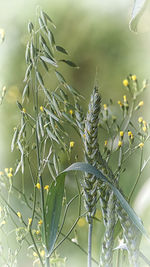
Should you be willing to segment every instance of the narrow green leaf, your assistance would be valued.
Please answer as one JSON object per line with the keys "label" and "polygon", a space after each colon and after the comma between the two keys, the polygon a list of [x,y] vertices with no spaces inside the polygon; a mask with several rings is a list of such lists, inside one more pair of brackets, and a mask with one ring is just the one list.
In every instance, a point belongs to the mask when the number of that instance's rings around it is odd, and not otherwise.
{"label": "narrow green leaf", "polygon": [[44,92],[45,95],[49,101],[50,105],[52,102],[51,97],[49,91],[43,86],[42,88]]}
{"label": "narrow green leaf", "polygon": [[34,27],[32,22],[29,22],[28,25],[28,32],[31,34],[34,29]]}
{"label": "narrow green leaf", "polygon": [[143,13],[149,1],[147,0],[135,0],[134,3],[133,11],[132,12],[131,19],[129,23],[129,27],[131,31],[137,32],[137,26],[141,16],[142,16]]}
{"label": "narrow green leaf", "polygon": [[23,108],[23,107],[19,101],[16,101],[18,107],[22,112]]}
{"label": "narrow green leaf", "polygon": [[144,234],[150,241],[150,239],[141,221],[137,215],[125,199],[120,192],[109,180],[103,173],[91,165],[87,163],[77,162],[79,163],[75,163],[70,166],[61,173],[64,173],[70,171],[80,171],[89,173],[94,175],[98,178],[96,179],[109,185],[115,195],[119,201],[122,207],[127,213],[131,220],[139,230],[142,234]]}
{"label": "narrow green leaf", "polygon": [[43,136],[44,138],[44,133],[43,122],[42,115],[39,115],[38,120],[39,118],[39,126],[42,138]]}
{"label": "narrow green leaf", "polygon": [[16,128],[14,132],[14,133],[11,144],[11,153],[14,149],[14,146],[17,140],[18,133],[18,129]]}
{"label": "narrow green leaf", "polygon": [[82,97],[78,92],[78,91],[71,86],[67,84],[66,85],[66,86],[68,89],[73,95]]}
{"label": "narrow green leaf", "polygon": [[57,235],[60,218],[62,206],[62,204],[64,192],[65,174],[61,174],[56,180],[56,182],[52,182],[52,183],[49,190],[46,202],[45,211],[46,225],[46,248],[48,252],[49,256],[51,254],[54,247]]}
{"label": "narrow green leaf", "polygon": [[41,17],[39,17],[38,21],[39,19],[39,22],[40,28],[45,32],[47,33],[47,31],[44,23]]}
{"label": "narrow green leaf", "polygon": [[52,32],[53,31],[48,30],[48,38],[50,43],[52,47],[55,45],[55,41],[54,36]]}
{"label": "narrow green leaf", "polygon": [[55,114],[51,111],[45,108],[44,107],[45,112],[51,117],[55,120],[58,121],[59,121],[59,120]]}
{"label": "narrow green leaf", "polygon": [[42,87],[43,89],[44,83],[43,79],[41,75],[38,71],[37,72],[36,70],[36,75],[40,84]]}
{"label": "narrow green leaf", "polygon": [[22,102],[23,104],[24,100],[26,93],[28,98],[29,96],[29,87],[28,83],[27,83],[24,88],[22,95]]}
{"label": "narrow green leaf", "polygon": [[74,125],[76,125],[74,122],[73,118],[69,115],[64,112],[62,112],[62,116],[69,122]]}
{"label": "narrow green leaf", "polygon": [[79,68],[75,63],[69,60],[65,60],[63,59],[58,61],[63,62],[70,66],[75,68]]}
{"label": "narrow green leaf", "polygon": [[60,52],[68,55],[68,53],[64,48],[60,46],[56,46],[56,50]]}
{"label": "narrow green leaf", "polygon": [[26,70],[24,81],[25,82],[26,82],[29,75],[31,71],[32,67],[32,63],[31,63]]}
{"label": "narrow green leaf", "polygon": [[19,170],[21,166],[21,161],[19,161],[19,162],[14,173],[15,176]]}
{"label": "narrow green leaf", "polygon": [[48,15],[46,15],[48,14],[43,11],[41,11],[41,16],[43,20],[44,17],[44,19],[47,23],[47,20],[52,24],[55,29],[56,27],[52,20]]}
{"label": "narrow green leaf", "polygon": [[58,67],[57,63],[49,57],[41,56],[40,58],[44,61],[54,66],[54,67]]}
{"label": "narrow green leaf", "polygon": [[46,65],[45,61],[43,61],[40,57],[40,60],[45,70],[48,72],[49,69],[48,68],[47,63]]}
{"label": "narrow green leaf", "polygon": [[32,62],[34,62],[35,53],[35,49],[32,41],[31,40],[30,49],[30,54]]}
{"label": "narrow green leaf", "polygon": [[55,135],[52,133],[48,127],[46,127],[46,129],[47,133],[50,138],[50,139],[56,141],[59,145],[59,142]]}
{"label": "narrow green leaf", "polygon": [[25,56],[26,64],[29,64],[30,62],[30,43],[28,42],[26,47]]}
{"label": "narrow green leaf", "polygon": [[46,27],[47,25],[47,20],[45,15],[43,11],[41,10],[40,14],[41,12],[41,17],[43,22]]}
{"label": "narrow green leaf", "polygon": [[56,76],[60,83],[62,83],[64,85],[66,82],[62,74],[59,72],[55,70]]}

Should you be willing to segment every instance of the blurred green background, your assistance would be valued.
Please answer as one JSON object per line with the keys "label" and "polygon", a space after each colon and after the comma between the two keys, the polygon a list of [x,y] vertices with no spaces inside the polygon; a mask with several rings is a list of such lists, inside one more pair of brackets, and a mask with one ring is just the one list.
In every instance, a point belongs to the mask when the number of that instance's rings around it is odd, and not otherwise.
{"label": "blurred green background", "polygon": [[[80,68],[79,70],[74,70],[63,67],[62,72],[72,86],[79,90],[85,97],[85,107],[87,106],[92,89],[94,85],[95,79],[98,81],[103,103],[108,103],[110,98],[116,102],[121,99],[124,92],[122,81],[129,73],[136,74],[139,80],[150,78],[150,33],[147,25],[147,21],[143,16],[143,32],[139,34],[135,34],[129,31],[128,23],[131,14],[133,1],[107,0],[108,1],[92,0],[57,0],[53,1],[43,0],[25,0],[0,0],[0,28],[5,29],[5,41],[0,47],[0,90],[4,85],[8,89],[3,103],[0,107],[0,171],[7,167],[13,167],[14,160],[14,156],[10,151],[10,145],[13,132],[13,128],[17,125],[20,117],[18,109],[16,106],[16,100],[19,100],[22,92],[23,86],[24,73],[26,68],[24,57],[25,49],[28,38],[27,27],[29,21],[35,21],[36,17],[36,10],[39,6],[50,15],[56,25],[55,36],[57,44],[64,46],[68,51],[71,58]],[[128,165],[128,175],[121,177],[121,185],[125,194],[128,194],[135,177],[139,164],[139,155]],[[76,262],[74,266],[83,266],[83,259],[78,256],[78,250],[66,245],[66,248],[60,252],[61,256],[71,255],[68,259],[66,266]],[[146,199],[141,209],[139,205],[143,196],[138,198],[136,205],[137,212],[142,217],[149,232],[150,231],[148,219],[144,215],[144,211],[147,211],[149,204],[149,190]],[[147,121],[149,118],[149,98],[150,94],[147,90],[143,96],[145,113],[142,114]],[[145,181],[149,179],[148,167],[143,174],[135,195],[140,191]],[[85,240],[85,234],[79,238],[83,244]],[[145,250],[148,249],[144,240],[143,245]],[[148,147],[145,153],[145,159],[149,152]],[[98,253],[99,247],[99,243],[95,249]],[[79,236],[81,231],[83,234],[83,230],[79,229]],[[23,264],[27,267],[27,262]],[[144,191],[145,196],[147,191]]]}

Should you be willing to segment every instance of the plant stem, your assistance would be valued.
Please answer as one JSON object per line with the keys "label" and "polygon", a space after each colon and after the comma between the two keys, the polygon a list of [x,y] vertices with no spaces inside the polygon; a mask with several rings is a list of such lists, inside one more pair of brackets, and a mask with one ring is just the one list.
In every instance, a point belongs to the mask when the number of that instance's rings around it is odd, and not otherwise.
{"label": "plant stem", "polygon": [[93,221],[89,224],[88,235],[88,260],[87,267],[91,267],[92,265],[92,254],[91,256],[92,252],[92,235],[93,225]]}
{"label": "plant stem", "polygon": [[141,175],[141,171],[143,159],[143,148],[141,151],[140,163],[140,167],[138,175],[135,183],[129,196],[128,201],[129,203],[131,199],[131,198],[136,187],[139,181]]}

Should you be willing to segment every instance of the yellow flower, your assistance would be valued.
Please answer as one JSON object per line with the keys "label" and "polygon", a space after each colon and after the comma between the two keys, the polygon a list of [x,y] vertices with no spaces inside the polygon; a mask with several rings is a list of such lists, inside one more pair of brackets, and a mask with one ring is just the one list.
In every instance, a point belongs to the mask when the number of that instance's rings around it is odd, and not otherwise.
{"label": "yellow flower", "polygon": [[127,79],[126,79],[124,81],[123,79],[123,84],[126,88],[129,84],[129,83]]}
{"label": "yellow flower", "polygon": [[128,131],[128,136],[131,137],[132,133],[131,131]]}
{"label": "yellow flower", "polygon": [[17,215],[20,219],[22,216],[20,212],[17,212]]}
{"label": "yellow flower", "polygon": [[70,115],[73,115],[73,110],[71,108],[69,111]]}
{"label": "yellow flower", "polygon": [[105,111],[106,109],[107,111],[108,106],[107,108],[107,104],[104,104],[103,106]]}
{"label": "yellow flower", "polygon": [[7,172],[7,177],[10,178],[14,175],[13,174],[9,172],[8,174]]}
{"label": "yellow flower", "polygon": [[132,133],[130,137],[133,141],[134,138],[134,135]]}
{"label": "yellow flower", "polygon": [[138,147],[143,148],[144,145],[145,144],[141,142],[138,146]]}
{"label": "yellow flower", "polygon": [[44,110],[43,106],[40,106],[40,107],[41,112],[45,111]]}
{"label": "yellow flower", "polygon": [[147,131],[147,127],[145,126],[142,127],[142,128],[145,133]]}
{"label": "yellow flower", "polygon": [[142,123],[143,119],[143,117],[139,117],[138,120],[139,123]]}
{"label": "yellow flower", "polygon": [[117,102],[120,106],[121,108],[123,106],[122,102],[120,100]]}
{"label": "yellow flower", "polygon": [[26,113],[26,109],[24,107],[22,110],[23,113]]}
{"label": "yellow flower", "polygon": [[140,101],[138,105],[140,107],[144,105],[144,101]]}
{"label": "yellow flower", "polygon": [[0,172],[0,176],[3,176],[4,174],[1,170]]}
{"label": "yellow flower", "polygon": [[80,227],[84,227],[86,223],[86,219],[83,217],[79,219],[77,225]]}
{"label": "yellow flower", "polygon": [[143,121],[143,125],[146,126],[147,126],[147,122],[144,120]]}
{"label": "yellow flower", "polygon": [[73,148],[75,143],[76,142],[72,141],[70,143],[70,148]]}
{"label": "yellow flower", "polygon": [[45,190],[49,190],[49,185],[45,185],[44,188]]}
{"label": "yellow flower", "polygon": [[109,141],[105,140],[104,145],[105,146],[107,146],[108,142]]}
{"label": "yellow flower", "polygon": [[122,131],[120,131],[120,137],[123,137],[124,136],[124,132]]}
{"label": "yellow flower", "polygon": [[125,94],[123,97],[125,103],[126,101],[127,103],[127,98]]}
{"label": "yellow flower", "polygon": [[36,257],[38,256],[36,252],[33,252],[33,256]]}
{"label": "yellow flower", "polygon": [[41,220],[39,220],[38,223],[40,225],[42,225],[43,221]]}
{"label": "yellow flower", "polygon": [[28,218],[28,225],[30,226],[32,222],[32,218]]}
{"label": "yellow flower", "polygon": [[40,234],[40,230],[36,230],[36,234],[39,235]]}
{"label": "yellow flower", "polygon": [[41,188],[40,183],[37,183],[36,186],[39,190]]}
{"label": "yellow flower", "polygon": [[41,249],[40,254],[43,258],[45,256],[45,252],[46,251],[42,250]]}
{"label": "yellow flower", "polygon": [[122,146],[123,142],[119,140],[118,145],[119,148]]}
{"label": "yellow flower", "polygon": [[136,81],[137,79],[136,75],[132,75],[131,78],[133,81]]}

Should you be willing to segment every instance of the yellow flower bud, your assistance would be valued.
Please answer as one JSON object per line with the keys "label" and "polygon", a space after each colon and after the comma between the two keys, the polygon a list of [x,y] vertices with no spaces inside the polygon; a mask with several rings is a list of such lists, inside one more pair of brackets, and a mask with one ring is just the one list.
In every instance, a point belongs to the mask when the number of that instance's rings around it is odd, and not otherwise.
{"label": "yellow flower bud", "polygon": [[39,220],[38,223],[40,225],[42,225],[43,221],[44,220]]}
{"label": "yellow flower bud", "polygon": [[126,88],[129,84],[129,83],[127,79],[126,79],[124,81],[123,79],[123,84]]}
{"label": "yellow flower bud", "polygon": [[136,81],[137,79],[136,75],[132,75],[131,78],[133,81]]}
{"label": "yellow flower bud", "polygon": [[26,113],[26,109],[24,107],[22,110],[23,113]]}
{"label": "yellow flower bud", "polygon": [[70,143],[70,148],[73,148],[75,143],[76,142],[72,141]]}
{"label": "yellow flower bud", "polygon": [[40,111],[43,112],[44,110],[43,106],[40,106]]}
{"label": "yellow flower bud", "polygon": [[142,123],[143,119],[143,117],[139,117],[138,120],[139,123]]}
{"label": "yellow flower bud", "polygon": [[132,133],[131,131],[128,131],[128,136],[131,137]]}
{"label": "yellow flower bud", "polygon": [[127,103],[127,98],[125,94],[123,97],[125,103],[126,101]]}
{"label": "yellow flower bud", "polygon": [[41,188],[40,183],[37,183],[36,186],[39,190]]}
{"label": "yellow flower bud", "polygon": [[43,250],[41,250],[40,254],[43,258],[45,255],[45,251]]}
{"label": "yellow flower bud", "polygon": [[120,100],[117,102],[120,106],[121,108],[123,106],[122,102]]}
{"label": "yellow flower bud", "polygon": [[30,226],[32,222],[32,218],[28,218],[28,225]]}
{"label": "yellow flower bud", "polygon": [[138,147],[143,148],[144,145],[145,144],[141,142],[138,146]]}
{"label": "yellow flower bud", "polygon": [[69,110],[70,115],[72,116],[73,114],[73,110],[71,110],[73,109]]}
{"label": "yellow flower bud", "polygon": [[20,219],[22,216],[20,212],[17,212],[17,215]]}
{"label": "yellow flower bud", "polygon": [[9,172],[7,175],[8,178],[10,178],[14,175],[13,174]]}
{"label": "yellow flower bud", "polygon": [[36,234],[39,235],[40,234],[40,230],[36,230]]}
{"label": "yellow flower bud", "polygon": [[145,126],[142,127],[142,128],[145,133],[147,131],[147,127]]}
{"label": "yellow flower bud", "polygon": [[140,107],[144,105],[144,101],[140,101],[138,105]]}
{"label": "yellow flower bud", "polygon": [[46,185],[45,184],[44,189],[48,191],[49,189],[49,185]]}
{"label": "yellow flower bud", "polygon": [[107,104],[104,104],[103,106],[105,111],[106,109],[107,111],[108,106],[107,108]]}
{"label": "yellow flower bud", "polygon": [[122,146],[123,142],[119,140],[118,145],[119,148]]}
{"label": "yellow flower bud", "polygon": [[104,145],[105,146],[107,146],[108,142],[109,141],[105,140]]}
{"label": "yellow flower bud", "polygon": [[120,131],[120,137],[123,137],[124,136],[124,132],[122,131]]}

